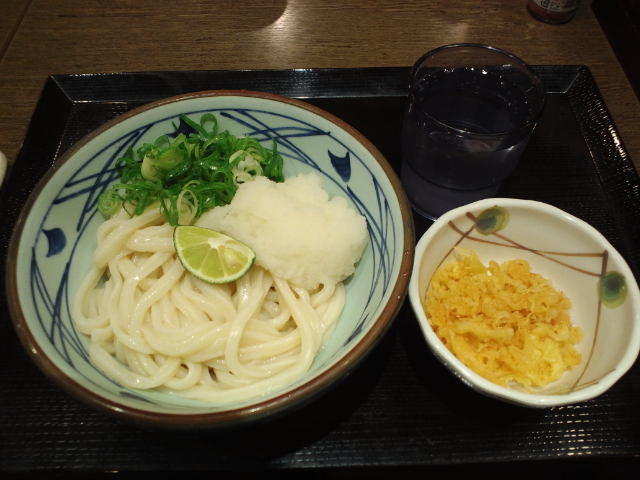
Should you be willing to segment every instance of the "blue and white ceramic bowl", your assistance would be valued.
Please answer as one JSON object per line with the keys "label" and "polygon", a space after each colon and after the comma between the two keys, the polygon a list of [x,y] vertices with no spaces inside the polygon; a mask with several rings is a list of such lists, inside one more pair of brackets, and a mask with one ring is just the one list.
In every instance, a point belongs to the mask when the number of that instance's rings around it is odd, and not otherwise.
{"label": "blue and white ceramic bowl", "polygon": [[[640,293],[634,274],[620,253],[593,226],[547,203],[518,199],[490,198],[457,208],[442,215],[418,241],[409,290],[410,301],[427,343],[437,358],[463,382],[480,393],[518,405],[541,408],[583,402],[606,392],[632,367],[640,351]],[[555,381],[536,391],[525,391],[516,386],[506,387],[495,384],[471,370],[450,351],[433,330],[423,307],[423,299],[431,278],[438,267],[453,258],[455,247],[474,250],[485,266],[492,260],[501,263],[507,260],[524,259],[531,265],[531,271],[543,275],[558,289],[564,292],[571,302],[570,316],[572,323],[583,329],[583,337],[576,347],[581,354],[582,363]]]}
{"label": "blue and white ceramic bowl", "polygon": [[[17,223],[10,245],[7,268],[9,306],[18,336],[32,359],[50,378],[72,394],[91,405],[135,421],[177,427],[230,425],[280,412],[308,400],[348,374],[372,348],[391,324],[406,294],[413,255],[414,236],[411,212],[397,177],[379,151],[356,130],[332,115],[306,103],[269,94],[243,91],[211,91],[184,95],[152,103],[129,112],[111,121],[82,140],[62,157],[34,189]],[[173,125],[183,113],[197,119],[204,112],[214,112],[224,128],[236,135],[250,135],[269,143],[274,137],[285,162],[285,176],[312,171],[320,173],[326,190],[332,195],[342,195],[367,219],[370,241],[353,277],[348,281],[346,306],[334,332],[306,375],[295,383],[268,396],[237,404],[215,405],[178,398],[158,392],[138,391],[117,384],[92,365],[87,354],[88,339],[77,332],[70,314],[70,303],[81,279],[88,271],[95,243],[95,232],[102,219],[96,212],[96,199],[108,184],[115,180],[114,162],[125,150],[173,131]]]}

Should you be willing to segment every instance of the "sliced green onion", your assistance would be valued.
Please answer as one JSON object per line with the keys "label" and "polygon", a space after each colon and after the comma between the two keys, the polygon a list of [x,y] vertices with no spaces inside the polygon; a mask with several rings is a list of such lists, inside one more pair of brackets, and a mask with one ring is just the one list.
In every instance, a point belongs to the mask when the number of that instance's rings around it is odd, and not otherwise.
{"label": "sliced green onion", "polygon": [[272,138],[271,149],[265,148],[258,139],[250,137],[237,137],[226,131],[219,131],[218,120],[213,113],[204,113],[198,123],[185,115],[180,115],[181,125],[174,127],[173,141],[168,135],[159,136],[153,143],[146,143],[135,150],[129,148],[123,157],[116,160],[116,168],[120,176],[120,182],[113,185],[100,196],[98,208],[104,216],[113,215],[121,206],[131,215],[140,215],[150,204],[159,203],[161,211],[172,225],[192,220],[213,207],[228,204],[234,196],[239,184],[250,180],[260,174],[279,182],[284,181],[282,157],[278,154],[276,141]]}
{"label": "sliced green onion", "polygon": [[97,207],[99,212],[106,218],[110,217],[118,211],[122,206],[122,200],[119,195],[115,192],[110,189],[105,191],[100,195],[98,199],[98,203]]}

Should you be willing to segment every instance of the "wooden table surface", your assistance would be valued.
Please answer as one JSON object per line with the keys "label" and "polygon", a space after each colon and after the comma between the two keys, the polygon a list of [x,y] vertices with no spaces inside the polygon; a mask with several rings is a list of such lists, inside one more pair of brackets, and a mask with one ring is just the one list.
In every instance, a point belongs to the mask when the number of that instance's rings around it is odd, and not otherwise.
{"label": "wooden table surface", "polygon": [[526,0],[425,0],[421,1],[391,0],[370,1],[366,0],[185,0],[181,2],[162,0],[14,0],[0,2],[0,150],[13,162],[19,150],[31,116],[47,77],[52,74],[161,70],[226,69],[275,69],[332,67],[408,66],[424,52],[440,45],[459,42],[487,43],[509,50],[531,64],[584,64],[590,68],[636,167],[640,170],[640,104],[595,17],[589,1],[583,1],[575,18],[568,25],[548,25],[535,20],[526,12]]}

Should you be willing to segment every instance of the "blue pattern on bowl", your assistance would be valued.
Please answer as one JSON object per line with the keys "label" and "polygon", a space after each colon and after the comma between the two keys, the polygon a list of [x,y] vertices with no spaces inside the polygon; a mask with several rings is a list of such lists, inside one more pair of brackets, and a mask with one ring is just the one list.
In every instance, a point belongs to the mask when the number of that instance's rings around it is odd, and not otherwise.
{"label": "blue pattern on bowl", "polygon": [[[79,162],[77,170],[68,172],[69,165],[63,165],[43,190],[52,201],[39,210],[45,212],[37,222],[36,233],[30,238],[27,227],[23,235],[24,247],[30,248],[30,302],[41,330],[54,350],[68,367],[66,371],[79,380],[91,383],[102,391],[110,383],[112,393],[122,401],[134,405],[156,401],[159,410],[166,411],[166,399],[157,392],[140,392],[122,388],[90,364],[86,348],[87,340],[72,327],[71,304],[77,281],[71,281],[84,272],[94,244],[95,230],[101,221],[96,211],[97,198],[116,177],[114,162],[129,148],[154,139],[161,133],[170,134],[172,122],[180,120],[176,113],[126,131],[110,142],[99,135],[91,141],[98,144],[96,152]],[[397,198],[389,184],[380,184],[381,171],[372,171],[379,166],[361,158],[361,153],[346,143],[344,132],[324,130],[303,119],[264,109],[238,108],[207,108],[180,112],[192,116],[207,112],[214,112],[222,122],[222,128],[252,136],[266,143],[275,138],[279,151],[285,160],[285,175],[290,175],[314,170],[321,174],[329,193],[342,195],[367,219],[370,243],[354,277],[347,281],[347,292],[354,292],[359,301],[348,303],[340,321],[355,323],[342,337],[340,344],[328,347],[329,353],[320,352],[313,369],[328,368],[334,359],[341,357],[363,333],[368,325],[377,318],[388,299],[400,267],[403,247],[403,226]],[[305,139],[322,140],[324,156],[306,150]],[[171,405],[170,411],[179,411],[195,402],[180,401],[183,405]],[[60,278],[47,278],[47,273],[61,271]],[[35,207],[30,216],[39,215]],[[81,148],[73,157],[83,153]],[[62,183],[66,173],[68,181]]]}

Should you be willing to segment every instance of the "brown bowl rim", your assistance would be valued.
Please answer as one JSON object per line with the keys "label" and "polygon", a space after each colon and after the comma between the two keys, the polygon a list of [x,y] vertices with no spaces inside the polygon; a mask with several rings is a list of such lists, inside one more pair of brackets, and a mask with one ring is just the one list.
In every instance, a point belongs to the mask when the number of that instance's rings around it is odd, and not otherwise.
{"label": "brown bowl rim", "polygon": [[[192,427],[212,428],[248,422],[277,414],[290,407],[300,406],[326,390],[354,369],[374,347],[389,328],[406,298],[413,260],[415,240],[413,219],[408,201],[397,175],[381,152],[361,133],[343,120],[320,108],[302,101],[271,93],[243,90],[206,90],[172,96],[137,107],[108,121],[82,138],[62,155],[35,186],[19,215],[9,243],[6,271],[7,285],[7,301],[14,328],[28,355],[46,376],[72,396],[90,406],[133,422],[154,426],[181,428]],[[127,119],[160,106],[188,99],[219,96],[235,96],[261,98],[289,104],[311,112],[331,122],[344,130],[358,141],[372,155],[382,168],[391,184],[399,201],[404,236],[403,255],[398,276],[388,301],[376,322],[361,340],[346,355],[330,368],[293,389],[271,398],[256,401],[244,406],[216,412],[185,414],[154,412],[128,406],[106,398],[67,376],[42,350],[30,331],[19,302],[16,281],[16,259],[25,221],[44,187],[53,175],[82,147],[99,135]]]}

